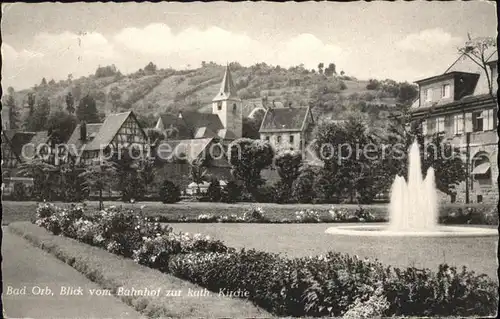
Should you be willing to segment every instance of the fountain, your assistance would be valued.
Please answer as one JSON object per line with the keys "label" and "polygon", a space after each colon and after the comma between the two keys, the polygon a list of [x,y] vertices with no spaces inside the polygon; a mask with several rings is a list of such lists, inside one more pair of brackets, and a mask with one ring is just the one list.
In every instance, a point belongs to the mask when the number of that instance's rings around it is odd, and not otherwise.
{"label": "fountain", "polygon": [[402,176],[396,176],[391,189],[389,209],[389,225],[369,225],[341,226],[328,228],[325,232],[330,234],[364,236],[419,236],[442,237],[462,237],[495,236],[499,235],[497,229],[474,227],[466,227],[442,226],[438,224],[438,206],[437,191],[435,185],[435,173],[432,167],[428,169],[425,178],[422,177],[421,168],[420,153],[418,144],[415,140],[409,151],[408,182]]}

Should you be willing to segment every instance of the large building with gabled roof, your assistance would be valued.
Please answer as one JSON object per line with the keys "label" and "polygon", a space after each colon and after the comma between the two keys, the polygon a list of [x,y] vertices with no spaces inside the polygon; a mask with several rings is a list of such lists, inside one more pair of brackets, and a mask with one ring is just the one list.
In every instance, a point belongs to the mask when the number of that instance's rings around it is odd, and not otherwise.
{"label": "large building with gabled roof", "polygon": [[268,107],[265,114],[259,131],[261,139],[267,141],[273,146],[276,151],[287,150],[293,150],[302,151],[310,141],[315,123],[310,107],[295,107],[289,105],[282,107]]}
{"label": "large building with gabled roof", "polygon": [[104,155],[108,157],[110,152],[115,152],[118,150],[127,150],[132,147],[148,155],[148,139],[146,134],[139,124],[135,115],[132,111],[113,114],[108,115],[103,123],[94,123],[88,124],[84,122],[77,125],[68,141],[69,153],[70,157],[83,164],[89,164],[99,159]]}
{"label": "large building with gabled roof", "polygon": [[451,201],[477,203],[498,201],[498,186],[497,179],[499,174],[497,165],[498,147],[498,137],[497,133],[498,121],[497,115],[498,109],[498,101],[497,97],[498,57],[493,55],[487,64],[489,69],[487,74],[480,66],[469,59],[464,57],[456,61],[445,73],[428,77],[415,82],[419,85],[419,97],[412,105],[411,110],[413,120],[420,121],[423,135],[429,138],[436,134],[440,135],[448,142],[460,149],[463,155],[463,160],[466,166],[466,181],[461,183],[456,189],[456,194],[451,197]]}

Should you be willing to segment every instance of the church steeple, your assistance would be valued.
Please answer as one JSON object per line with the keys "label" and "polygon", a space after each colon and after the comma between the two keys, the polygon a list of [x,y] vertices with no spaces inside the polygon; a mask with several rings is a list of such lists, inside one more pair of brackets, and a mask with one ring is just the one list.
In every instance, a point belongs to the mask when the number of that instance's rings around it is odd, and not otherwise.
{"label": "church steeple", "polygon": [[234,85],[234,84],[230,70],[229,65],[227,63],[224,76],[221,85],[219,92],[216,97],[214,97],[213,101],[232,99],[236,99],[239,100],[238,96],[237,95],[237,91]]}
{"label": "church steeple", "polygon": [[224,128],[224,132],[218,135],[226,139],[234,139],[242,137],[242,133],[243,111],[242,100],[238,97],[236,88],[235,88],[230,70],[228,65],[226,65],[225,73],[219,91],[212,101],[212,113],[218,115],[219,118]]}

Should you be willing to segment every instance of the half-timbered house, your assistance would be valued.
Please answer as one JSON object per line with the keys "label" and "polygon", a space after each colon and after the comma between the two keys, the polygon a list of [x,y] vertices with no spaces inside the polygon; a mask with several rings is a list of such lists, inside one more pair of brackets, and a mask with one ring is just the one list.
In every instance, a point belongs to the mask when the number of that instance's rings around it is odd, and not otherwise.
{"label": "half-timbered house", "polygon": [[141,127],[134,113],[130,111],[127,112],[108,115],[103,123],[93,123],[89,124],[83,123],[78,124],[67,143],[70,156],[75,160],[86,165],[105,157],[110,159],[112,153],[116,154],[120,152],[124,154],[129,151],[140,152],[146,156],[148,155],[148,142],[147,135]]}

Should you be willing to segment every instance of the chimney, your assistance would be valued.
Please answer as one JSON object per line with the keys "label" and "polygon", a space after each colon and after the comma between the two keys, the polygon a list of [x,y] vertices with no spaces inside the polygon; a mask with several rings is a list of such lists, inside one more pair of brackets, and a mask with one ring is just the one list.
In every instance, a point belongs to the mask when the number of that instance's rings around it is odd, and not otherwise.
{"label": "chimney", "polygon": [[86,141],[87,139],[87,129],[86,122],[84,121],[82,121],[80,125],[80,140],[82,141]]}

